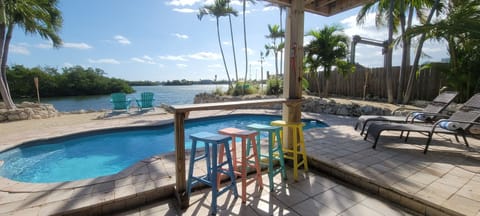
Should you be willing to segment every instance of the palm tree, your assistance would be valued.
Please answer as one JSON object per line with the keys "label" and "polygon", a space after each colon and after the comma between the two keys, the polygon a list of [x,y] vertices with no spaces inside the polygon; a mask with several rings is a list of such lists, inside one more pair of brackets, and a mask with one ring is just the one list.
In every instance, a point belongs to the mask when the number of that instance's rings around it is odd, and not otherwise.
{"label": "palm tree", "polygon": [[245,62],[245,75],[243,88],[242,93],[245,94],[245,89],[247,80],[248,66],[248,50],[247,41],[246,22],[246,2],[248,1],[253,4],[255,4],[256,3],[252,0],[243,0],[243,7],[242,5],[243,14],[242,19],[243,17],[243,30],[244,44]]}
{"label": "palm tree", "polygon": [[281,43],[277,44],[276,40],[279,38],[284,37],[284,31],[280,29],[279,25],[276,24],[272,26],[273,25],[268,24],[269,34],[265,36],[272,40],[272,44],[269,44],[265,45],[266,53],[265,55],[268,56],[272,50],[275,58],[275,61],[276,79],[278,79],[279,70],[278,67],[278,54],[284,47],[284,43]]}
{"label": "palm tree", "polygon": [[[423,8],[429,8],[433,5],[433,0],[398,0],[393,2],[389,0],[374,0],[364,5],[359,12],[357,16],[357,23],[363,23],[368,12],[374,10],[376,5],[376,11],[375,22],[377,26],[384,26],[386,21],[390,14],[389,11],[391,4],[394,4],[393,16],[395,25],[390,27],[396,32],[401,32],[402,50],[402,62],[399,77],[399,83],[397,91],[397,103],[402,102],[403,87],[406,71],[409,69],[410,65],[411,38],[403,33],[412,27],[413,16],[415,12],[417,16],[422,21],[426,20],[423,12]],[[421,52],[421,48],[416,50]],[[406,17],[406,13],[408,14],[408,18]],[[391,92],[390,88],[388,91]]]}
{"label": "palm tree", "polygon": [[450,55],[450,70],[446,74],[447,83],[456,90],[460,92],[460,98],[463,99],[469,98],[474,93],[480,91],[480,72],[477,71],[480,66],[480,33],[480,1],[476,0],[450,0],[447,9],[443,15],[444,18],[435,23],[430,24],[426,24],[412,28],[406,33],[412,36],[425,35],[425,39],[434,39],[447,41],[448,51]]}
{"label": "palm tree", "polygon": [[26,33],[35,34],[39,34],[42,38],[49,39],[52,41],[54,47],[59,47],[62,42],[58,34],[58,32],[62,25],[62,19],[60,10],[57,7],[57,0],[25,0],[21,1],[11,0],[0,0],[0,43],[2,47],[0,54],[1,61],[0,72],[0,92],[7,109],[15,109],[16,107],[11,97],[6,74],[7,70],[7,63],[9,47],[13,34],[14,27],[18,26],[24,29]]}
{"label": "palm tree", "polygon": [[[233,9],[235,13],[228,13],[228,17],[229,23],[230,32],[232,48],[234,64],[234,68],[235,70],[236,80],[234,81],[238,82],[238,70],[236,58],[236,53],[234,40],[233,29],[231,15],[237,16],[238,12]],[[225,6],[229,7],[230,0],[227,0],[227,5]]]}
{"label": "palm tree", "polygon": [[221,42],[221,40],[219,28],[219,18],[223,16],[228,16],[229,14],[233,14],[237,17],[237,12],[232,8],[228,5],[228,0],[215,0],[214,4],[212,5],[206,5],[203,7],[199,9],[199,14],[198,12],[197,16],[200,21],[205,15],[210,15],[215,17],[216,19],[216,25],[218,42],[222,57],[224,65],[227,75],[228,82],[230,88],[233,88],[229,73],[224,54],[223,49]]}
{"label": "palm tree", "polygon": [[[348,54],[348,47],[349,41],[348,37],[343,33],[341,28],[337,26],[326,26],[320,30],[310,30],[307,34],[307,36],[312,36],[313,40],[304,48],[307,67],[309,67],[309,71],[314,73],[318,71],[318,75],[317,78],[320,78],[320,71],[317,70],[321,67],[323,70],[324,77],[323,90],[323,97],[327,97],[328,93],[328,81],[334,65],[336,66],[338,71],[343,74],[353,71],[353,67],[346,62],[346,58]],[[319,85],[317,85],[319,96],[321,95]],[[318,80],[317,84],[319,84]]]}

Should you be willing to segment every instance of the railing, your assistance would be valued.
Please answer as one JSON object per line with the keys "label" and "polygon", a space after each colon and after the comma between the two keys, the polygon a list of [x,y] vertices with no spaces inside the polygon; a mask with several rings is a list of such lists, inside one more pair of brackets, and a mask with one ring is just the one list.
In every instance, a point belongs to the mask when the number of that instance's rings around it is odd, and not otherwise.
{"label": "railing", "polygon": [[254,100],[228,102],[183,105],[173,105],[168,108],[168,110],[174,113],[175,142],[176,166],[176,192],[177,198],[182,208],[188,207],[189,203],[186,191],[186,167],[185,160],[186,162],[185,149],[185,134],[184,121],[188,114],[192,111],[228,109],[237,109],[247,105],[263,105],[284,103],[285,104],[297,104],[301,103],[301,99],[291,99],[280,98],[276,99]]}

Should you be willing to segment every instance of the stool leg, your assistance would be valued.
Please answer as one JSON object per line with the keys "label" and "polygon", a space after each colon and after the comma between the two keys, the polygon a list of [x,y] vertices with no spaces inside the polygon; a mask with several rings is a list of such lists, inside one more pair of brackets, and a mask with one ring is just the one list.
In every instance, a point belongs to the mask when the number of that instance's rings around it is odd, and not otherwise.
{"label": "stool leg", "polygon": [[[212,180],[211,178],[212,188],[212,214],[216,214],[217,207],[217,203],[218,189],[216,182],[217,182],[217,173],[218,169],[217,164],[217,144],[213,142],[212,147],[211,159],[212,161],[212,167],[208,167],[207,169],[211,169],[211,174]],[[227,157],[228,159],[228,154]]]}
{"label": "stool leg", "polygon": [[212,173],[211,169],[212,165],[211,167],[210,154],[210,150],[209,143],[204,142],[206,143],[204,143],[205,147],[205,154],[207,170],[207,174],[206,176],[207,180],[211,181],[212,180],[211,177],[211,171]]}
{"label": "stool leg", "polygon": [[[228,151],[228,149],[225,150],[225,146],[222,144],[220,144],[219,156],[218,160],[218,164],[222,164],[224,161],[224,155],[225,155],[224,151]],[[220,188],[221,178],[221,172],[220,172],[218,173],[217,174],[217,178],[216,185],[217,183],[217,188]]]}
{"label": "stool leg", "polygon": [[298,179],[298,144],[297,139],[298,141],[297,132],[297,128],[292,128],[293,130],[292,138],[293,144],[292,142],[293,154],[293,161],[294,171],[293,169],[294,180],[297,181]]}
{"label": "stool leg", "polygon": [[268,164],[268,171],[269,179],[270,191],[273,191],[274,189],[273,177],[274,173],[273,166],[273,142],[275,133],[269,132],[269,145],[268,149],[269,153],[268,152],[269,157]]}
{"label": "stool leg", "polygon": [[306,172],[308,172],[308,162],[306,150],[305,144],[303,131],[302,127],[299,127],[300,146],[300,150],[303,156],[304,170]]}
{"label": "stool leg", "polygon": [[282,147],[283,148],[281,141],[280,134],[278,131],[277,133],[275,133],[277,138],[277,142],[279,154],[280,159],[281,173],[283,179],[287,179],[287,177],[285,171],[284,156],[283,151]]}
{"label": "stool leg", "polygon": [[246,187],[247,173],[247,169],[246,171],[248,160],[247,162],[246,147],[246,137],[242,137],[242,147],[241,151],[242,157],[241,175],[242,183],[242,202],[245,203],[246,203]]}
{"label": "stool leg", "polygon": [[197,140],[192,140],[192,146],[190,154],[189,171],[187,185],[187,197],[190,197],[191,192],[192,182],[193,172],[195,159],[196,145]]}
{"label": "stool leg", "polygon": [[254,138],[252,139],[251,136],[249,139],[251,145],[252,143],[254,157],[254,161],[256,170],[256,173],[257,183],[261,189],[263,189],[263,185],[260,162],[258,155],[256,139]]}
{"label": "stool leg", "polygon": [[237,190],[234,170],[233,168],[232,157],[230,153],[230,151],[228,151],[228,141],[223,145],[225,145],[227,150],[225,153],[227,157],[228,166],[229,170],[228,174],[230,178],[231,182],[231,185],[228,187],[233,187],[233,192],[236,199],[238,196],[238,192]]}

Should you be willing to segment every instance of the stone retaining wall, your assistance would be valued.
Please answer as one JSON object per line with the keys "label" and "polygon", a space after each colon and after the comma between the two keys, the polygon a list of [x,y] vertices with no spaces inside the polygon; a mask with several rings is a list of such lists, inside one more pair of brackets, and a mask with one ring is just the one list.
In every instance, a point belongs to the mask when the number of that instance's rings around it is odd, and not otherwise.
{"label": "stone retaining wall", "polygon": [[18,109],[14,110],[7,110],[4,103],[0,101],[0,122],[13,121],[25,120],[34,119],[42,119],[54,117],[58,116],[59,112],[50,104],[41,104],[29,102],[25,102],[16,105]]}
{"label": "stone retaining wall", "polygon": [[[330,114],[350,116],[371,115],[390,115],[393,110],[389,108],[379,106],[369,105],[361,105],[357,103],[353,102],[343,103],[337,103],[335,100],[315,97],[309,97],[304,99],[302,106],[302,112],[321,113],[326,113]],[[201,103],[224,102],[230,101],[251,100],[265,99],[276,98],[276,96],[239,96],[235,97],[229,96],[218,96],[207,93],[203,93],[195,96],[194,103]],[[282,107],[280,104],[272,106],[273,105],[250,105],[242,106],[242,108],[253,109],[267,108],[272,109],[281,109]]]}

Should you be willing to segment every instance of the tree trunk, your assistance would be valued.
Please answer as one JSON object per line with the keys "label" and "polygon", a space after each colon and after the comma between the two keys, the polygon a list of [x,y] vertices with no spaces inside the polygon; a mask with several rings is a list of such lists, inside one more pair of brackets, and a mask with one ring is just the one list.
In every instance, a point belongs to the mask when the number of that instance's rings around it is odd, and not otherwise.
{"label": "tree trunk", "polygon": [[2,23],[0,23],[0,39],[1,51],[0,56],[2,64],[0,67],[0,94],[7,109],[17,109],[11,97],[8,85],[6,74],[7,70],[6,69],[6,65],[9,45],[11,38],[13,26],[9,26],[8,30],[9,34],[5,35],[5,32],[7,27],[5,23],[4,1],[1,1],[0,4],[1,4],[0,13],[2,13],[2,18],[1,16]]}
{"label": "tree trunk", "polygon": [[[406,104],[410,99],[413,88],[414,83],[415,81],[415,77],[422,51],[423,45],[426,39],[426,35],[427,34],[423,33],[420,38],[416,52],[415,58],[412,66],[408,82],[406,88],[405,94],[403,99],[403,103]],[[430,23],[433,16],[439,5],[439,0],[435,0],[434,4],[432,7],[428,17],[427,16],[426,24]]]}
{"label": "tree trunk", "polygon": [[229,85],[230,88],[233,88],[231,80],[229,74],[224,54],[223,49],[221,42],[220,34],[219,29],[219,20],[217,16],[216,20],[217,30],[217,36],[220,49],[224,65],[226,72]]}
{"label": "tree trunk", "polygon": [[248,69],[248,53],[247,48],[248,48],[247,44],[247,40],[246,23],[246,14],[245,16],[246,8],[246,1],[248,0],[243,0],[243,21],[244,39],[245,57],[245,75],[243,87],[243,91],[242,91],[245,96],[245,90],[247,78]]}
{"label": "tree trunk", "polygon": [[394,100],[393,94],[392,77],[392,49],[391,44],[393,40],[393,24],[394,26],[393,17],[394,1],[390,1],[389,16],[389,20],[388,39],[387,48],[386,46],[387,51],[385,57],[386,57],[385,61],[386,71],[386,82],[387,90],[388,102],[393,104]]}
{"label": "tree trunk", "polygon": [[229,20],[230,30],[231,40],[233,53],[234,65],[235,72],[236,78],[236,82],[238,82],[238,72],[236,58],[236,53],[234,41],[233,34],[233,29],[231,19],[231,15],[229,14],[228,16]]}

